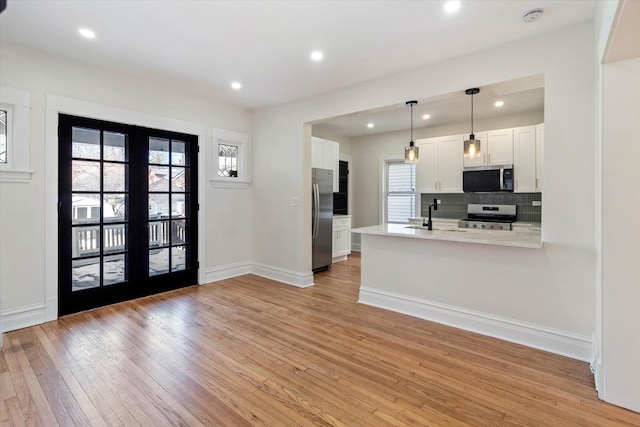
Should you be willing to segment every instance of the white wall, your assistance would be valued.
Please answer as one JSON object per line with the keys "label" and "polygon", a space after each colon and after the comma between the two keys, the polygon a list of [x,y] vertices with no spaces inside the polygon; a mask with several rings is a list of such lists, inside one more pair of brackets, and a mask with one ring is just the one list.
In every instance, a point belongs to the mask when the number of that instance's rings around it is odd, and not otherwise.
{"label": "white wall", "polygon": [[[155,122],[178,123],[190,123],[204,130],[204,140],[200,140],[201,156],[208,157],[211,132],[212,127],[231,129],[250,134],[251,121],[249,112],[244,109],[218,103],[206,98],[185,94],[143,81],[65,60],[57,57],[13,46],[1,45],[0,50],[0,84],[31,91],[31,118],[30,136],[31,168],[34,172],[31,182],[24,184],[0,183],[0,312],[4,314],[4,327],[14,328],[44,321],[43,312],[46,298],[45,281],[56,280],[46,273],[45,265],[52,252],[45,252],[45,247],[57,249],[57,243],[49,240],[51,224],[56,224],[55,210],[45,206],[47,187],[46,175],[56,176],[56,171],[46,170],[57,163],[57,149],[47,145],[46,104],[47,94],[105,107],[117,112],[124,121],[134,124],[141,117]],[[200,201],[206,208],[201,217],[200,228],[204,227],[206,259],[201,258],[201,271],[225,265],[250,261],[251,248],[251,190],[213,189],[207,185],[201,192],[206,198]],[[203,158],[203,166],[211,165],[211,158]],[[208,176],[209,171],[201,168],[199,172]],[[51,305],[56,301],[46,301]]]}
{"label": "white wall", "polygon": [[339,144],[339,150],[340,154],[349,155],[351,154],[351,142],[352,138],[348,137],[336,132],[331,129],[321,125],[312,125],[312,136],[333,141],[338,142]]}
{"label": "white wall", "polygon": [[[255,168],[255,199],[260,208],[254,211],[254,227],[258,235],[254,243],[254,260],[304,275],[311,271],[310,210],[310,137],[304,131],[304,123],[389,105],[402,105],[406,99],[424,98],[541,73],[545,74],[545,141],[549,143],[545,153],[545,202],[543,208],[545,246],[535,257],[545,259],[538,274],[531,275],[531,269],[523,267],[514,279],[528,291],[527,295],[514,295],[497,303],[516,320],[542,322],[549,327],[590,337],[594,324],[594,193],[585,190],[585,182],[590,187],[594,181],[594,137],[593,133],[594,111],[593,81],[594,39],[592,25],[585,24],[556,33],[534,38],[353,86],[349,88],[303,101],[257,111],[254,115],[254,141],[257,159],[263,157],[276,164],[263,163]],[[302,209],[290,207],[289,199],[295,195],[304,199]],[[518,255],[520,264],[526,266],[530,252],[524,251]],[[469,290],[471,296],[484,294],[482,287]],[[525,313],[545,312],[545,319]],[[275,241],[283,250],[273,251]],[[513,307],[527,307],[523,314]],[[354,169],[354,180],[359,179]],[[354,167],[358,160],[354,154]]]}
{"label": "white wall", "polygon": [[[405,131],[391,132],[353,137],[351,141],[352,156],[354,160],[352,167],[354,186],[353,227],[360,227],[379,224],[381,220],[380,216],[381,208],[381,175],[380,158],[401,155],[409,139],[409,129]],[[533,125],[543,122],[545,114],[541,111],[481,120],[474,120],[474,130],[477,132],[521,126]],[[414,140],[425,138],[469,133],[469,122],[463,123],[454,123],[447,125],[422,127],[414,129]],[[360,234],[352,235],[353,243],[358,244],[360,240]]]}
{"label": "white wall", "polygon": [[603,345],[602,354],[603,382],[603,398],[609,402],[640,412],[640,263],[640,239],[634,231],[634,225],[640,217],[640,169],[637,164],[640,157],[640,144],[636,143],[640,130],[640,58],[609,64],[604,67],[603,132],[603,247]]}

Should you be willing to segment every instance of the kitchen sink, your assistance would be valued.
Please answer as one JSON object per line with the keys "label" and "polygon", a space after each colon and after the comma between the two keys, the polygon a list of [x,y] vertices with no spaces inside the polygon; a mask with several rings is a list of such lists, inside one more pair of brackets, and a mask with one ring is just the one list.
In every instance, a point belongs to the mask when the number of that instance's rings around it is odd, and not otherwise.
{"label": "kitchen sink", "polygon": [[[434,231],[449,232],[466,232],[469,230],[464,229],[448,228],[442,229],[433,227],[435,228],[431,229]],[[427,226],[417,225],[409,225],[411,226],[407,226],[404,228],[415,229],[420,229],[427,230],[428,228]]]}

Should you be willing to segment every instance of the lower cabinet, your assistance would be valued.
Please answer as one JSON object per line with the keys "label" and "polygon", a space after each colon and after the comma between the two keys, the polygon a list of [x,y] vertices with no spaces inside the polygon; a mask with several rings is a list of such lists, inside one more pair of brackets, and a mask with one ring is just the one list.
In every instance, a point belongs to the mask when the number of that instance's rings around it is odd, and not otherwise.
{"label": "lower cabinet", "polygon": [[341,216],[333,219],[333,232],[332,255],[332,262],[339,262],[347,259],[347,257],[351,252],[351,216]]}

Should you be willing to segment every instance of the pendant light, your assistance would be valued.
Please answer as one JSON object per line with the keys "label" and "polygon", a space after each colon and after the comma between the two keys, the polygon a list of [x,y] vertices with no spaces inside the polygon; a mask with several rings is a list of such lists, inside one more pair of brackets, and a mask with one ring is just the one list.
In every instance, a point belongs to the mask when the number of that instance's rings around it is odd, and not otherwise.
{"label": "pendant light", "polygon": [[414,145],[413,136],[413,106],[417,105],[418,101],[415,100],[411,101],[407,101],[406,106],[411,106],[411,137],[409,145],[405,147],[404,152],[404,163],[417,163],[419,160],[419,148]]}
{"label": "pendant light", "polygon": [[479,93],[480,89],[478,88],[472,88],[465,91],[466,95],[471,95],[471,133],[469,139],[464,141],[464,157],[470,159],[479,158],[481,153],[481,141],[476,139],[473,130],[473,95]]}

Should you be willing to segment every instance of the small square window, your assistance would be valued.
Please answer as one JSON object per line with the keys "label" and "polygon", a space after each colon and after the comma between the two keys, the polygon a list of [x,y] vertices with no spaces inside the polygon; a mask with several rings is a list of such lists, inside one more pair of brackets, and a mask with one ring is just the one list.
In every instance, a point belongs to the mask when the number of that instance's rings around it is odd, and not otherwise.
{"label": "small square window", "polygon": [[248,138],[248,134],[227,130],[213,128],[213,143],[211,147],[212,160],[211,175],[209,180],[211,187],[245,189],[249,187],[250,181],[250,150]]}

